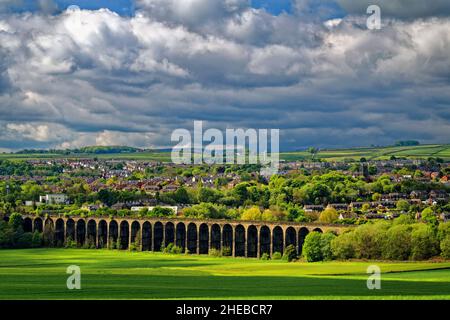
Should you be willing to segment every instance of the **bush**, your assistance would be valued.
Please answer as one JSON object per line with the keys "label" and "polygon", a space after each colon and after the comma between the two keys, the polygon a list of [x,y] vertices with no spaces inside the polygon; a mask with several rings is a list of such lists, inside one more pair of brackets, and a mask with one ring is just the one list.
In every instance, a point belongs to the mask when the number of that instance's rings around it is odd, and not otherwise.
{"label": "bush", "polygon": [[268,253],[263,253],[260,259],[265,261],[270,260],[270,257]]}
{"label": "bush", "polygon": [[318,232],[311,232],[306,236],[302,251],[303,255],[306,259],[309,262],[313,262],[322,261],[323,259],[322,251],[321,246],[321,242],[322,234]]}
{"label": "bush", "polygon": [[161,250],[162,252],[167,254],[172,252],[174,245],[173,243],[169,243],[167,246],[167,247],[163,245],[161,246]]}
{"label": "bush", "polygon": [[291,245],[287,246],[283,255],[283,260],[285,260],[289,262],[296,260],[298,257],[296,249],[294,245]]}
{"label": "bush", "polygon": [[38,232],[34,232],[32,236],[32,247],[34,248],[41,247],[42,245],[42,234]]}
{"label": "bush", "polygon": [[75,248],[77,247],[77,243],[69,237],[69,239],[68,237],[65,244],[65,248]]}
{"label": "bush", "polygon": [[281,260],[282,258],[282,256],[280,252],[274,252],[272,256],[272,260]]}
{"label": "bush", "polygon": [[428,225],[421,224],[416,226],[411,235],[411,254],[412,259],[417,260],[423,260],[428,259],[438,254],[439,250],[439,242],[436,234],[435,229]]}
{"label": "bush", "polygon": [[331,245],[333,256],[340,260],[344,260],[351,259],[355,257],[355,249],[353,237],[353,233],[352,232],[348,232],[343,234],[342,234],[332,240]]}
{"label": "bush", "polygon": [[222,256],[221,251],[213,248],[209,250],[209,255],[214,257],[218,257]]}
{"label": "bush", "polygon": [[440,245],[441,253],[442,257],[446,259],[450,259],[450,236],[449,234],[446,238],[441,241]]}
{"label": "bush", "polygon": [[222,255],[225,256],[230,256],[232,255],[232,251],[230,247],[223,247],[222,250]]}
{"label": "bush", "polygon": [[173,246],[172,247],[170,251],[171,254],[181,254],[183,252],[183,248],[175,245]]}

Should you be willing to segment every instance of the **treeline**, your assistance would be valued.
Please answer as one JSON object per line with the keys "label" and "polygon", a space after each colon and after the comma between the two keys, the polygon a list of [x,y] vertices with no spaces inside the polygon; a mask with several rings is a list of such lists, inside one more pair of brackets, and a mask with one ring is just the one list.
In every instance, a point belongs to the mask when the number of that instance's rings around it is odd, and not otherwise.
{"label": "treeline", "polygon": [[42,246],[43,240],[42,234],[38,232],[32,233],[24,232],[22,225],[22,215],[15,213],[9,217],[9,221],[7,222],[3,220],[0,221],[0,248],[33,248]]}
{"label": "treeline", "polygon": [[438,224],[416,223],[412,217],[404,215],[391,222],[381,221],[374,223],[369,223],[355,228],[338,236],[330,232],[322,234],[317,232],[313,232],[307,235],[303,247],[303,256],[309,262],[333,260],[344,260],[355,259],[404,261],[409,260],[426,260],[440,255],[446,259],[450,259],[450,222]]}

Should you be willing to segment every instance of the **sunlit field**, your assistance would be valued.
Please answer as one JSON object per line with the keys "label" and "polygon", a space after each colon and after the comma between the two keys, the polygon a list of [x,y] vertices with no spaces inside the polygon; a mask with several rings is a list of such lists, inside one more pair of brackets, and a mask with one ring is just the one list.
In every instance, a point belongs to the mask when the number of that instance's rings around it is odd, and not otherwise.
{"label": "sunlit field", "polygon": [[[159,253],[72,249],[31,249],[27,250],[0,250],[0,299],[257,299],[450,299],[450,262],[420,262],[389,263],[383,262],[337,262],[313,263],[274,261],[262,261],[254,259],[232,258],[220,258],[204,256],[170,255]],[[366,272],[368,265],[377,264],[382,270],[381,290],[368,290],[366,284],[368,276]],[[68,290],[66,286],[67,277],[66,270],[69,265],[78,265],[81,269],[81,290]]]}

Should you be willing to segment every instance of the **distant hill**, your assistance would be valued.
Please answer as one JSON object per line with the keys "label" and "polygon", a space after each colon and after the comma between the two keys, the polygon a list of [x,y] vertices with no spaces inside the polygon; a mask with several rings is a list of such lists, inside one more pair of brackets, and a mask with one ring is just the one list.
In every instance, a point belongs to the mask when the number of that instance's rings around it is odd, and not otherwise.
{"label": "distant hill", "polygon": [[[4,153],[0,155],[0,160],[5,159],[20,159],[24,160],[66,158],[89,158],[135,160],[143,160],[163,162],[171,162],[171,149],[143,149],[124,146],[110,146],[104,147],[98,146],[75,149],[63,150],[25,150],[12,154]],[[377,147],[368,147],[341,149],[320,149],[314,156],[314,161],[358,161],[362,158],[369,160],[385,160],[393,158],[426,159],[432,157],[450,161],[450,145],[413,145],[403,146]],[[280,152],[280,159],[286,161],[312,161],[312,154],[304,149],[304,151],[288,152]]]}

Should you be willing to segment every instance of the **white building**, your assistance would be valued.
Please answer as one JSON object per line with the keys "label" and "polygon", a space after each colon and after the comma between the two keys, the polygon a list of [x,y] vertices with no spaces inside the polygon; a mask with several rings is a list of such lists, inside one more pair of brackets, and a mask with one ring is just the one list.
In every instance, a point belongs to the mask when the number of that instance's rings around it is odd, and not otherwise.
{"label": "white building", "polygon": [[40,203],[51,204],[66,204],[68,201],[68,197],[64,194],[47,194],[47,195],[39,197],[39,201]]}
{"label": "white building", "polygon": [[[140,211],[141,209],[146,208],[149,210],[147,211],[152,211],[156,206],[133,206],[132,208],[131,206],[131,211],[136,212]],[[178,207],[176,206],[157,206],[163,208],[170,209],[176,214],[178,213]]]}

